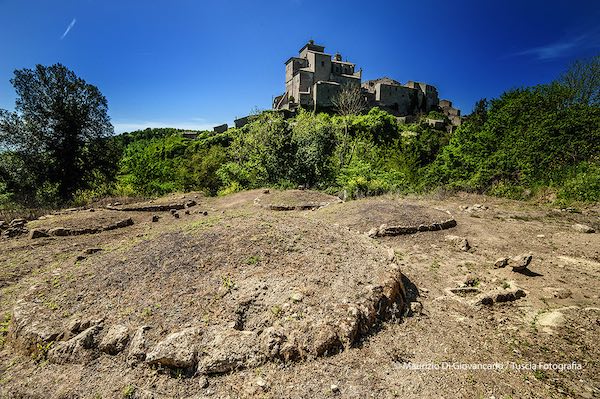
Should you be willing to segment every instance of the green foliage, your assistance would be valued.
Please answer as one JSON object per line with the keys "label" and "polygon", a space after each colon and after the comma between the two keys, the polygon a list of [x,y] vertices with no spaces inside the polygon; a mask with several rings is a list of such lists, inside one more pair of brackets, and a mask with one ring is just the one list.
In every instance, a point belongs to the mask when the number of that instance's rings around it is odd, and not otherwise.
{"label": "green foliage", "polygon": [[[231,129],[225,133],[200,132],[195,140],[184,139],[175,129],[159,129],[131,133],[120,139],[124,145],[118,185],[148,195],[160,195],[171,191],[200,189],[210,194],[227,194],[250,188],[269,186],[288,188],[300,185],[335,192],[345,191],[350,197],[360,197],[390,192],[418,192],[440,186],[518,199],[526,198],[537,190],[555,190],[560,201],[598,201],[598,160],[593,157],[600,152],[599,108],[584,95],[585,101],[574,100],[573,91],[559,82],[508,91],[496,99],[477,101],[473,112],[455,132],[439,131],[423,123],[399,125],[393,116],[376,107],[365,114],[326,115],[302,111],[293,118],[285,119],[281,113],[267,111],[255,116],[252,122],[241,129]],[[427,117],[437,119],[445,116],[433,110]],[[98,193],[108,186],[99,180]]]}
{"label": "green foliage", "polygon": [[129,142],[124,149],[119,166],[119,186],[124,192],[128,186],[132,192],[148,195],[161,195],[175,191],[183,191],[200,190],[212,195],[216,194],[222,183],[217,171],[227,160],[226,148],[214,143],[225,141],[222,135],[217,138],[207,134],[196,140],[187,139],[182,137],[179,131],[163,129],[157,129],[157,135],[153,136],[151,131],[143,131],[141,135],[134,133],[129,136],[142,138]]}
{"label": "green foliage", "polygon": [[292,165],[292,131],[287,121],[278,113],[265,112],[255,118],[253,122],[246,126],[243,134],[238,134],[233,140],[229,149],[230,161],[236,165],[227,164],[219,174],[224,180],[227,186],[236,183],[246,187],[259,187],[275,183],[286,178]]}
{"label": "green foliage", "polygon": [[11,206],[13,201],[12,199],[13,195],[7,188],[7,184],[4,182],[0,180],[0,209],[4,209],[9,207]]}
{"label": "green foliage", "polygon": [[[456,188],[518,198],[524,189],[542,185],[560,186],[574,165],[590,160],[600,152],[600,107],[581,103],[571,104],[571,92],[557,83],[529,88],[512,90],[503,94],[499,99],[492,100],[484,118],[469,119],[459,128],[428,171],[427,182],[431,187],[441,184]],[[593,198],[580,192],[576,198]],[[591,177],[579,177],[586,180]]]}
{"label": "green foliage", "polygon": [[371,164],[358,159],[353,161],[350,165],[341,170],[337,180],[338,184],[344,189],[351,198],[358,198],[367,196],[378,195],[391,191],[398,192],[403,188],[404,177],[400,172],[393,170],[385,171],[373,168]]}
{"label": "green foliage", "polygon": [[302,112],[296,117],[295,122],[291,130],[291,143],[292,161],[290,170],[286,177],[288,180],[296,182],[309,187],[318,186],[325,187],[330,181],[333,174],[333,163],[331,157],[335,149],[336,129],[332,124],[328,115],[324,114],[314,115],[307,112]]}
{"label": "green foliage", "polygon": [[562,200],[569,200],[593,202],[600,202],[600,163],[593,163],[583,162],[576,167],[572,177],[567,177],[558,192],[558,198]]}
{"label": "green foliage", "polygon": [[55,342],[51,341],[49,342],[45,342],[37,343],[34,351],[32,352],[31,357],[34,361],[38,363],[45,362],[47,359],[48,353],[53,346]]}
{"label": "green foliage", "polygon": [[115,154],[109,138],[114,131],[107,113],[107,101],[98,88],[87,83],[61,64],[47,66],[37,65],[35,69],[16,70],[12,83],[16,91],[15,113],[0,109],[0,148],[5,149],[0,159],[0,176],[17,201],[30,205],[41,204],[53,204],[70,200],[77,189],[86,189],[92,173],[101,173],[107,176],[114,176]]}
{"label": "green foliage", "polygon": [[135,386],[131,385],[126,385],[122,390],[122,397],[125,399],[129,399],[134,398],[137,390]]}
{"label": "green foliage", "polygon": [[435,111],[430,111],[426,117],[426,118],[430,119],[439,120],[447,120],[447,119],[446,115],[438,111],[433,110]]}
{"label": "green foliage", "polygon": [[569,101],[574,104],[600,105],[600,54],[588,59],[577,60],[571,64],[567,71],[561,75],[558,81],[567,91]]}

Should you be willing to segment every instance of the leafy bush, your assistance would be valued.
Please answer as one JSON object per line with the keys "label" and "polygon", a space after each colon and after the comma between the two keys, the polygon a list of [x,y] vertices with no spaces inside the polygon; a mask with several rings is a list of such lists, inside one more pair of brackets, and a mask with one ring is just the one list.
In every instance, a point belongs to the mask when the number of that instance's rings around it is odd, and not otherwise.
{"label": "leafy bush", "polygon": [[[174,191],[183,191],[200,190],[212,195],[216,194],[222,183],[216,171],[227,161],[227,152],[225,148],[213,143],[218,142],[213,135],[204,135],[201,139],[191,140],[183,138],[178,131],[172,131],[170,135],[162,135],[164,129],[160,129],[157,137],[148,136],[146,131],[143,139],[131,142],[123,149],[123,156],[120,162],[119,183],[122,187],[130,187],[132,191],[147,195],[161,195]],[[218,139],[222,140],[224,136],[220,135]]]}
{"label": "leafy bush", "polygon": [[331,158],[335,148],[336,138],[336,128],[327,114],[314,115],[307,112],[301,112],[296,118],[291,130],[292,159],[291,166],[286,178],[290,181],[310,187],[315,186],[326,187],[331,181],[334,166]]}
{"label": "leafy bush", "polygon": [[368,163],[361,160],[355,160],[347,167],[341,170],[337,178],[337,182],[341,188],[345,190],[348,196],[352,198],[359,198],[368,196],[379,195],[388,192],[402,192],[406,188],[403,176],[399,171],[386,171],[375,169]]}
{"label": "leafy bush", "polygon": [[596,163],[589,163],[585,162],[578,165],[578,166],[573,177],[565,179],[558,193],[558,198],[564,200],[570,200],[594,202],[600,202],[600,164]]}
{"label": "leafy bush", "polygon": [[235,167],[229,164],[224,171],[218,172],[221,177],[226,179],[225,183],[236,182],[242,186],[249,187],[258,187],[271,184],[287,177],[292,163],[291,129],[282,115],[278,113],[265,112],[256,118],[253,122],[246,126],[243,133],[236,136],[229,147],[229,154],[231,162],[239,164]]}

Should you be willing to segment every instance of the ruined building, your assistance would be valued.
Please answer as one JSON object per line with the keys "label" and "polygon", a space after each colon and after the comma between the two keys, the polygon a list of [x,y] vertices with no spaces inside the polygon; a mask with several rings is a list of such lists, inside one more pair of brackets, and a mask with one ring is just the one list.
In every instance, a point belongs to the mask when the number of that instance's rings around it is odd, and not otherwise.
{"label": "ruined building", "polygon": [[453,107],[451,101],[447,100],[440,100],[439,105],[441,110],[449,119],[451,121],[452,125],[456,126],[460,125],[461,121],[461,114],[459,109]]}
{"label": "ruined building", "polygon": [[285,63],[286,69],[285,77],[286,87],[285,93],[275,98],[272,107],[277,110],[294,110],[300,107],[311,109],[331,109],[333,105],[332,99],[346,86],[360,86],[366,102],[370,108],[377,106],[399,117],[406,117],[422,114],[426,114],[432,111],[440,111],[446,114],[454,126],[460,124],[460,111],[452,107],[452,103],[447,100],[439,100],[437,89],[433,86],[425,83],[410,81],[404,84],[386,77],[365,82],[361,84],[362,70],[355,71],[355,64],[342,60],[342,56],[338,53],[333,56],[324,52],[326,47],[315,44],[311,39],[305,46],[301,48],[297,57],[292,57]]}
{"label": "ruined building", "polygon": [[334,57],[324,52],[325,48],[311,41],[299,50],[299,57],[292,57],[285,63],[286,69],[286,92],[282,95],[275,98],[273,105],[274,109],[294,109],[300,106],[308,108],[317,106],[322,108],[333,107],[332,100],[343,85],[351,85],[360,86],[362,71],[355,72],[355,64],[342,61],[341,55],[337,53]]}

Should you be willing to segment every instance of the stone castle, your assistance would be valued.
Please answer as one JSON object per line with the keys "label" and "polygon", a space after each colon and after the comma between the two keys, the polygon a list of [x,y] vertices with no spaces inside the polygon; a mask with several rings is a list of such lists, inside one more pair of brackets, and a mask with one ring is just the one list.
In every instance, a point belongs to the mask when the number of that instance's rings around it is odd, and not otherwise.
{"label": "stone castle", "polygon": [[285,93],[275,98],[272,105],[275,110],[287,110],[294,111],[300,107],[310,109],[331,109],[335,106],[332,101],[344,87],[360,87],[365,101],[369,108],[377,106],[385,110],[407,122],[417,115],[427,114],[431,111],[438,111],[444,113],[448,118],[453,126],[459,125],[461,120],[460,110],[454,108],[449,100],[439,100],[437,89],[431,85],[424,83],[409,81],[404,85],[397,81],[386,77],[368,81],[362,82],[362,69],[356,71],[355,64],[342,60],[342,56],[338,53],[333,56],[324,52],[326,47],[316,44],[311,40],[301,48],[297,57],[292,57],[285,62],[285,80],[286,88]]}

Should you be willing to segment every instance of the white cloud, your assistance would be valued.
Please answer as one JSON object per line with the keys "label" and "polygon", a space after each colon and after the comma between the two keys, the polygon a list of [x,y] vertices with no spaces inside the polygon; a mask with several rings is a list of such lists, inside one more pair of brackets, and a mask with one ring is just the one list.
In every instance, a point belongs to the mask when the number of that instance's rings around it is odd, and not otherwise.
{"label": "white cloud", "polygon": [[222,123],[211,123],[202,118],[194,118],[187,122],[151,121],[115,121],[112,123],[117,134],[125,132],[131,132],[148,128],[172,128],[190,130],[211,130],[216,126],[220,125]]}
{"label": "white cloud", "polygon": [[74,17],[73,19],[64,32],[61,37],[60,40],[63,40],[71,30],[73,28],[77,21]]}
{"label": "white cloud", "polygon": [[582,35],[565,38],[548,44],[524,50],[515,54],[517,56],[532,55],[539,60],[546,61],[570,55],[575,51],[584,48],[591,48],[598,47],[598,38],[592,33],[582,34]]}

